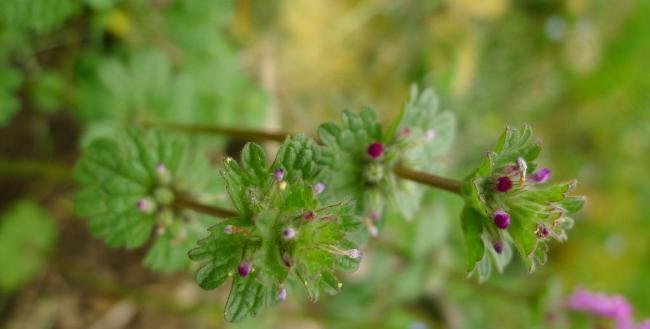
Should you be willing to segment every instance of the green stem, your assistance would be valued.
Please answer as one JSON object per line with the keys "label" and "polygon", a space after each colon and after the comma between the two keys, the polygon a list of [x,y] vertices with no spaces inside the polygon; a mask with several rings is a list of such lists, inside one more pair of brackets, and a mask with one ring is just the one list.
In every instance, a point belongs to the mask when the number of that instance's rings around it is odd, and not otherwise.
{"label": "green stem", "polygon": [[414,170],[404,167],[400,165],[396,165],[394,169],[394,173],[399,177],[417,182],[426,185],[440,189],[457,194],[457,195],[461,195],[461,186],[462,182],[457,180],[439,176],[427,173]]}
{"label": "green stem", "polygon": [[225,127],[221,126],[190,124],[162,123],[143,122],[144,127],[160,127],[171,130],[184,132],[202,134],[200,133],[208,134],[225,135],[234,138],[247,141],[273,141],[282,142],[291,134],[283,132],[275,132]]}
{"label": "green stem", "polygon": [[0,162],[0,176],[40,176],[58,180],[69,180],[72,175],[72,169],[66,165],[43,162],[24,160],[6,160],[2,159]]}
{"label": "green stem", "polygon": [[232,210],[203,204],[197,202],[191,199],[181,196],[176,196],[174,201],[174,205],[178,208],[192,210],[196,212],[201,213],[215,217],[224,218],[237,217],[238,213]]}
{"label": "green stem", "polygon": [[[224,135],[243,140],[260,141],[275,141],[282,142],[290,134],[286,132],[278,132],[264,131],[245,129],[238,129],[219,126],[197,125],[178,124],[168,123],[144,123],[145,126],[152,127],[161,127],[174,130],[192,133],[206,133],[211,134]],[[398,165],[394,169],[395,174],[400,177],[406,179],[425,185],[461,195],[461,181],[418,171]]]}

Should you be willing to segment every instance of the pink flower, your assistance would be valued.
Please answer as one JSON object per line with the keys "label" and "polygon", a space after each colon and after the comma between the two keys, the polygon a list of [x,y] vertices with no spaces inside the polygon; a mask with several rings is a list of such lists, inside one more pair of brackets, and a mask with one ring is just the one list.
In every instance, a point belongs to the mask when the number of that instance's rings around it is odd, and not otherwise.
{"label": "pink flower", "polygon": [[568,302],[568,306],[575,310],[587,312],[596,315],[613,319],[615,321],[617,329],[650,329],[650,319],[646,320],[639,326],[635,325],[632,315],[632,307],[624,297],[620,295],[608,295],[601,293],[596,293],[580,288],[573,293]]}

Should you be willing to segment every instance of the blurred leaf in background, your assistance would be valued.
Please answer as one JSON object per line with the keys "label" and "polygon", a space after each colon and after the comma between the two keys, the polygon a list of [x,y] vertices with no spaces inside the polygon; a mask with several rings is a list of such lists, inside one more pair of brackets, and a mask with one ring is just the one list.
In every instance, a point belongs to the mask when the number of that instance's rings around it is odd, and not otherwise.
{"label": "blurred leaf in background", "polygon": [[55,244],[57,232],[53,219],[35,202],[23,200],[15,204],[0,217],[0,268],[2,268],[2,275],[0,275],[0,289],[4,292],[12,292],[28,282],[44,268],[48,256]]}

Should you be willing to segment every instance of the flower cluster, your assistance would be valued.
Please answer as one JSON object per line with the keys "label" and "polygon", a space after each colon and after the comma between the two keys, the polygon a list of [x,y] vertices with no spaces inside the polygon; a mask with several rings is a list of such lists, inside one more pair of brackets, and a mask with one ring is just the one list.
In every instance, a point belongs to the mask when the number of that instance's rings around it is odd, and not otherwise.
{"label": "flower cluster", "polygon": [[226,318],[230,321],[238,321],[250,315],[255,315],[262,309],[287,299],[291,283],[296,282],[303,285],[311,299],[316,300],[321,290],[331,294],[337,293],[343,284],[336,278],[335,271],[355,271],[361,259],[361,252],[347,235],[360,226],[352,206],[347,203],[324,203],[321,197],[327,186],[318,179],[318,172],[312,164],[318,161],[319,154],[313,142],[299,135],[285,141],[271,169],[267,167],[263,150],[255,144],[248,144],[242,152],[241,165],[232,159],[227,159],[223,173],[230,196],[239,213],[237,217],[227,220],[212,227],[210,236],[200,241],[198,247],[190,251],[190,258],[205,263],[197,274],[197,281],[204,289],[213,289],[224,283],[229,277],[233,277],[233,286],[225,311]]}
{"label": "flower cluster", "polygon": [[471,250],[473,257],[468,264],[468,270],[473,272],[477,263],[486,259],[483,244],[487,244],[496,254],[495,259],[506,250],[509,243],[513,243],[522,256],[530,271],[534,270],[536,264],[545,264],[549,240],[565,241],[567,237],[566,231],[573,226],[573,219],[569,216],[580,209],[585,201],[584,197],[567,195],[575,186],[575,181],[557,184],[550,184],[551,169],[547,168],[537,168],[535,161],[541,149],[540,145],[532,139],[532,132],[528,126],[517,129],[509,127],[501,137],[494,151],[490,152],[480,167],[465,180],[461,189],[467,206],[477,215],[466,218],[476,218],[475,223],[466,223],[465,228],[471,228],[472,237],[466,236],[468,242],[478,250]]}

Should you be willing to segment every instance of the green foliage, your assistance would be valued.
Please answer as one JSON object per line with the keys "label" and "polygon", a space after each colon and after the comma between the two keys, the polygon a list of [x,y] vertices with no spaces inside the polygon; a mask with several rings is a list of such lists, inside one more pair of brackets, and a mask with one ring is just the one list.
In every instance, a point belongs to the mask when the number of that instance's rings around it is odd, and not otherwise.
{"label": "green foliage", "polygon": [[103,237],[110,246],[133,248],[139,247],[147,241],[153,228],[157,227],[157,238],[145,259],[145,264],[155,270],[172,271],[187,267],[188,263],[184,253],[196,240],[198,234],[196,227],[201,225],[198,219],[175,208],[173,200],[176,195],[191,195],[198,198],[209,197],[222,190],[218,180],[209,168],[209,163],[184,140],[172,137],[160,131],[145,132],[132,129],[113,139],[98,139],[89,146],[75,167],[75,178],[81,185],[75,199],[75,210],[78,215],[90,219],[90,230],[94,235]]}
{"label": "green foliage", "polygon": [[0,22],[12,29],[29,29],[39,34],[47,33],[60,26],[68,19],[77,13],[81,8],[79,0],[5,0],[0,3]]}
{"label": "green foliage", "polygon": [[[347,239],[347,235],[359,227],[353,207],[346,203],[324,203],[322,196],[313,189],[318,175],[319,150],[313,141],[301,135],[289,138],[284,142],[271,166],[267,166],[265,153],[259,145],[249,143],[243,148],[240,165],[232,158],[227,159],[222,174],[233,203],[239,212],[239,216],[225,221],[210,228],[210,236],[200,241],[198,246],[188,254],[193,260],[205,262],[195,278],[204,289],[214,289],[234,275],[233,284],[224,315],[228,321],[239,321],[249,316],[255,316],[264,308],[277,303],[281,299],[278,292],[285,291],[289,285],[302,285],[312,300],[318,299],[321,290],[331,294],[337,293],[341,285],[334,271],[354,271],[358,266],[360,255],[354,244]],[[246,275],[237,274],[239,265],[244,263],[250,264],[252,271]]]}
{"label": "green foliage", "polygon": [[[466,204],[462,217],[463,229],[467,246],[467,270],[471,272],[476,270],[481,280],[485,279],[491,271],[489,254],[500,271],[510,260],[509,244],[513,243],[530,271],[534,271],[536,263],[542,265],[546,262],[549,239],[553,238],[559,241],[566,240],[566,229],[572,228],[573,220],[569,215],[581,209],[586,198],[567,195],[575,185],[575,181],[551,185],[544,184],[545,180],[535,179],[536,160],[541,150],[539,143],[533,140],[532,131],[529,126],[524,125],[520,128],[507,128],[500,138],[493,152],[489,152],[486,158],[475,172],[468,176],[461,187]],[[500,229],[494,224],[493,215],[498,210],[505,211],[509,216],[511,221],[507,230]],[[504,190],[498,190],[499,179],[506,179],[512,185]],[[503,244],[503,252],[497,253],[493,244]]]}
{"label": "green foliage", "polygon": [[16,90],[22,82],[22,76],[19,70],[7,67],[0,67],[0,126],[7,124],[12,117],[19,109],[20,105],[19,101],[15,95]]}
{"label": "green foliage", "polygon": [[0,277],[0,290],[10,292],[19,288],[34,277],[42,269],[48,254],[53,248],[56,237],[56,228],[52,218],[35,203],[30,201],[21,201],[16,204],[0,218],[0,266],[2,270]]}

